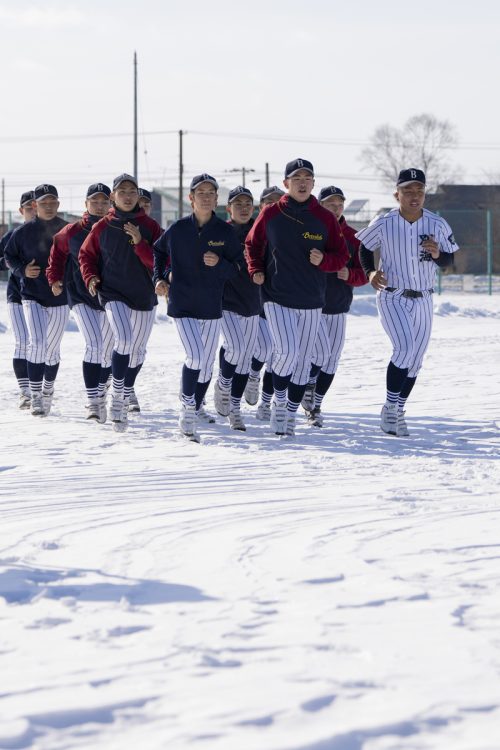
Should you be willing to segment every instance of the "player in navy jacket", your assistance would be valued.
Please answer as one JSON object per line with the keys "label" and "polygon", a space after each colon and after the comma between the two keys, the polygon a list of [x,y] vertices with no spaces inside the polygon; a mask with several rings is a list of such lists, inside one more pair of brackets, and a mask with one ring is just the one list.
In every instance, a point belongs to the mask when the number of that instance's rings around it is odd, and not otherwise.
{"label": "player in navy jacket", "polygon": [[54,384],[60,364],[60,345],[69,315],[66,293],[54,298],[45,274],[53,237],[67,223],[57,215],[59,204],[57,189],[53,185],[43,184],[35,187],[34,194],[36,204],[37,216],[16,230],[11,237],[5,249],[5,258],[8,265],[20,281],[21,296],[29,335],[29,341],[27,358],[29,383],[31,394],[31,413],[36,416],[46,416],[50,412],[54,390]]}
{"label": "player in navy jacket", "polygon": [[345,196],[341,188],[332,185],[322,189],[318,196],[319,202],[337,218],[347,244],[349,255],[348,263],[336,273],[327,274],[327,284],[325,304],[322,311],[321,322],[315,347],[309,381],[302,402],[310,424],[314,426],[322,426],[321,404],[334,378],[345,341],[346,320],[353,298],[353,287],[366,284],[368,280],[360,264],[359,255],[359,241],[355,238],[356,230],[348,225],[343,214]]}
{"label": "player in navy jacket", "polygon": [[[20,280],[15,274],[10,273],[7,285],[7,299],[10,321],[15,340],[15,345],[13,361],[13,370],[19,386],[19,408],[24,409],[30,408],[31,400],[27,363],[27,356],[29,337],[22,302]],[[34,201],[34,192],[30,190],[21,195],[19,211],[26,223],[36,216],[36,209]],[[8,268],[4,258],[4,251],[13,233],[18,227],[14,227],[3,236],[0,241],[0,271]]]}
{"label": "player in navy jacket", "polygon": [[72,311],[86,344],[82,365],[83,377],[88,398],[87,411],[87,418],[101,422],[106,422],[106,384],[111,371],[111,357],[113,345],[113,333],[103,307],[100,303],[98,297],[90,294],[83,280],[78,260],[80,248],[95,224],[108,213],[110,206],[110,188],[102,183],[95,183],[88,187],[85,203],[86,211],[79,221],[67,225],[54,236],[46,275],[54,295],[59,296],[65,287],[67,293],[69,306]]}
{"label": "player in navy jacket", "polygon": [[233,228],[214,214],[217,203],[218,182],[211,175],[205,173],[193,177],[189,194],[193,212],[190,216],[180,219],[170,226],[154,247],[154,277],[157,295],[168,295],[168,315],[173,318],[186,353],[182,374],[182,404],[179,422],[180,431],[192,439],[197,439],[197,412],[201,407],[211,378],[216,350],[219,339],[222,311],[222,300],[224,285],[227,279],[236,276],[243,263],[241,247]]}
{"label": "player in navy jacket", "polygon": [[98,295],[99,301],[105,309],[114,334],[114,350],[112,356],[112,401],[110,415],[115,431],[125,431],[128,425],[127,413],[131,391],[145,355],[147,341],[152,329],[157,301],[152,280],[153,256],[152,246],[162,233],[161,227],[138,206],[138,185],[134,177],[125,173],[114,179],[111,197],[113,206],[105,217],[96,223],[80,249],[79,260],[82,276],[92,296]]}
{"label": "player in navy jacket", "polygon": [[296,412],[303,396],[308,379],[313,350],[326,297],[326,278],[324,271],[330,272],[337,271],[345,265],[349,257],[345,241],[337,221],[333,215],[321,206],[311,193],[314,185],[314,170],[311,162],[304,159],[296,159],[286,164],[284,184],[288,191],[278,202],[264,209],[258,217],[247,238],[246,249],[249,272],[255,283],[262,285],[265,312],[273,341],[273,375],[274,395],[270,428],[277,434],[294,434]]}

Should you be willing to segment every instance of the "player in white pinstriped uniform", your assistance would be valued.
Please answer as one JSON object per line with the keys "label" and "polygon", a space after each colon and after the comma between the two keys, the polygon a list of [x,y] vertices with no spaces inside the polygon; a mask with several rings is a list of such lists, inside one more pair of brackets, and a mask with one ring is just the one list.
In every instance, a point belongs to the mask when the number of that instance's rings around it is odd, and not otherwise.
{"label": "player in white pinstriped uniform", "polygon": [[[399,173],[395,195],[399,206],[382,217],[378,217],[356,235],[362,244],[360,250],[361,264],[372,285],[377,291],[377,304],[382,324],[392,343],[393,351],[386,375],[387,394],[381,415],[381,429],[386,433],[401,436],[408,435],[404,409],[421,367],[430,339],[433,315],[432,295],[438,266],[445,267],[453,264],[453,254],[458,248],[449,225],[443,218],[425,209],[425,174],[421,169],[404,169]],[[380,250],[379,270],[375,270],[373,255],[374,250]]]}

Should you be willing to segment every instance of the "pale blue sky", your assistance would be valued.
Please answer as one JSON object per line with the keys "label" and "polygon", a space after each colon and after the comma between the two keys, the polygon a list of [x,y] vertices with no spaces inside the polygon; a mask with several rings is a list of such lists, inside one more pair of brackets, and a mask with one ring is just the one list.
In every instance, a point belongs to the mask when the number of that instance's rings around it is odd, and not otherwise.
{"label": "pale blue sky", "polygon": [[[45,180],[60,187],[61,209],[79,209],[85,185],[98,180],[110,182],[115,174],[132,169],[132,138],[124,136],[33,141],[30,137],[132,133],[132,61],[135,48],[139,62],[139,130],[175,132],[139,137],[139,178],[144,187],[176,183],[178,155],[177,129],[189,131],[184,141],[186,179],[194,172],[210,171],[232,186],[240,180],[226,170],[243,166],[256,169],[255,177],[261,177],[266,160],[270,164],[272,182],[280,182],[284,162],[299,155],[312,160],[318,173],[317,188],[332,182],[342,185],[349,199],[369,197],[372,208],[387,204],[388,195],[359,160],[359,153],[377,126],[386,122],[399,127],[411,115],[427,112],[451,121],[457,128],[461,146],[449,159],[462,167],[464,182],[491,181],[491,175],[500,177],[500,134],[498,130],[499,10],[496,1],[479,0],[473,4],[447,0],[412,3],[360,0],[342,4],[325,0],[237,3],[224,0],[181,2],[153,0],[140,6],[135,2],[82,3],[54,0],[22,4],[0,0],[2,107],[0,111],[0,176],[6,180],[6,209],[16,208],[19,193]],[[219,134],[252,134],[254,139]],[[263,183],[254,184],[258,195]]]}

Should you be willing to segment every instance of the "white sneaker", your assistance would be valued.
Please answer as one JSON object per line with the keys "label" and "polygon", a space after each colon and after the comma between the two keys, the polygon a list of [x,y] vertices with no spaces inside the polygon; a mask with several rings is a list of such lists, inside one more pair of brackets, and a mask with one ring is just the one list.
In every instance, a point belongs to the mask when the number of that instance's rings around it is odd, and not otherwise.
{"label": "white sneaker", "polygon": [[137,413],[141,411],[140,405],[134,390],[133,389],[130,395],[128,409],[129,412],[135,412]]}
{"label": "white sneaker", "polygon": [[240,409],[231,409],[229,416],[229,424],[231,429],[236,430],[242,431],[246,431],[246,427],[243,420]]}
{"label": "white sneaker", "polygon": [[42,391],[42,397],[44,413],[44,416],[48,416],[51,410],[52,402],[54,393],[53,391],[50,393],[43,393]]}
{"label": "white sneaker", "polygon": [[313,411],[314,405],[315,383],[307,383],[305,391],[303,397],[301,401],[301,405],[305,411]]}
{"label": "white sneaker", "polygon": [[110,418],[113,424],[113,429],[118,432],[125,432],[128,428],[128,403],[122,398],[113,394],[110,411]]}
{"label": "white sneaker", "polygon": [[286,433],[287,413],[286,404],[277,404],[274,400],[271,407],[270,424],[271,430],[277,435],[285,435]]}
{"label": "white sneaker", "polygon": [[319,427],[323,427],[323,416],[321,412],[320,408],[315,408],[308,412],[307,417],[307,423],[311,426]]}
{"label": "white sneaker", "polygon": [[246,402],[250,405],[255,405],[258,401],[260,381],[260,377],[250,375],[248,379],[247,384],[244,391],[244,395]]}
{"label": "white sneaker", "polygon": [[86,420],[92,420],[99,421],[100,415],[100,404],[98,400],[89,401],[89,402],[86,406],[87,413]]}
{"label": "white sneaker", "polygon": [[262,402],[258,405],[255,416],[259,421],[269,422],[271,417],[271,404],[267,402]]}
{"label": "white sneaker", "polygon": [[222,416],[228,417],[230,410],[230,389],[222,389],[218,381],[216,381],[214,387],[214,404],[217,412]]}
{"label": "white sneaker", "polygon": [[187,406],[183,404],[181,408],[179,419],[179,427],[182,433],[188,437],[192,437],[196,436],[196,416],[195,405]]}
{"label": "white sneaker", "polygon": [[44,407],[43,400],[41,392],[33,392],[31,398],[31,403],[30,410],[32,415],[39,416],[44,416],[45,412],[44,411]]}
{"label": "white sneaker", "polygon": [[100,424],[104,424],[107,419],[107,395],[105,392],[103,395],[98,397],[99,414],[98,421]]}
{"label": "white sneaker", "polygon": [[381,428],[385,433],[397,436],[398,420],[398,413],[396,404],[388,406],[384,405],[381,412]]}
{"label": "white sneaker", "polygon": [[195,412],[199,422],[210,424],[214,424],[216,420],[214,416],[205,410],[204,405],[202,405],[199,410]]}
{"label": "white sneaker", "polygon": [[397,437],[405,437],[410,435],[406,422],[405,417],[405,411],[398,411],[397,416]]}
{"label": "white sneaker", "polygon": [[29,409],[31,404],[31,394],[29,390],[24,389],[20,391],[19,396],[18,405],[19,409]]}
{"label": "white sneaker", "polygon": [[289,411],[287,411],[286,424],[286,435],[289,437],[295,437],[295,425],[296,413]]}

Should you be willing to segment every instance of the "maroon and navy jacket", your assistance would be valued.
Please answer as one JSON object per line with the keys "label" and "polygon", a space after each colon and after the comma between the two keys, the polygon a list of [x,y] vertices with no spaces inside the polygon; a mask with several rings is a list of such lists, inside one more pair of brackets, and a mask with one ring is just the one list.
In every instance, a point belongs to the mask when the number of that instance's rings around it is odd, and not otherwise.
{"label": "maroon and navy jacket", "polygon": [[[264,302],[270,301],[295,309],[307,309],[324,308],[326,292],[326,272],[338,271],[347,263],[349,256],[345,240],[336,218],[312,196],[305,202],[298,202],[286,194],[278,202],[263,209],[257,218],[247,237],[245,253],[250,277],[259,272],[265,273],[265,281],[261,288]],[[320,250],[325,255],[319,267],[312,265],[309,258],[312,248]]]}
{"label": "maroon and navy jacket", "polygon": [[89,293],[81,275],[78,257],[81,246],[89,234],[94,224],[99,221],[99,217],[91,215],[86,211],[81,220],[67,225],[54,236],[49,258],[49,264],[46,270],[46,275],[50,286],[59,281],[63,283],[66,290],[70,308],[78,304],[84,304],[98,310],[104,310],[99,302],[98,297],[94,297]]}
{"label": "maroon and navy jacket", "polygon": [[[111,208],[107,215],[96,223],[82,245],[79,254],[80,272],[87,287],[92,276],[99,276],[98,295],[102,306],[111,301],[122,301],[132,309],[145,311],[152,310],[157,303],[152,277],[153,265],[153,254],[152,245],[161,235],[163,231],[160,225],[137,207],[132,212],[123,212],[115,207]],[[128,221],[139,227],[143,239],[136,245],[123,228]]]}
{"label": "maroon and navy jacket", "polygon": [[[22,304],[20,280],[15,274],[10,273],[7,285],[7,300],[9,303]],[[4,252],[6,247],[13,233],[18,227],[14,227],[7,232],[0,240],[0,270],[10,270],[6,262],[5,263]]]}
{"label": "maroon and navy jacket", "polygon": [[346,313],[350,308],[353,297],[353,287],[365,285],[368,280],[361,266],[359,256],[359,248],[360,242],[355,235],[357,230],[349,226],[346,222],[344,216],[341,216],[339,223],[346,242],[350,257],[346,265],[349,271],[349,275],[347,281],[340,280],[336,273],[327,274],[326,278],[327,282],[326,297],[325,305],[322,310],[323,314],[335,314]]}
{"label": "maroon and navy jacket", "polygon": [[[222,306],[223,310],[235,313],[244,317],[250,317],[261,314],[262,305],[260,287],[253,282],[248,272],[247,264],[242,262],[240,270],[236,276],[227,280],[224,287]],[[243,256],[246,238],[254,222],[252,218],[247,224],[237,224],[232,221],[228,222],[235,232],[241,245],[241,258],[243,262]]]}
{"label": "maroon and navy jacket", "polygon": [[[50,220],[44,220],[37,217],[24,224],[14,231],[7,244],[4,253],[7,265],[20,281],[21,299],[34,301],[45,307],[56,307],[68,304],[65,290],[57,297],[53,295],[45,274],[54,235],[68,223],[58,216]],[[25,276],[25,268],[33,259],[40,268],[40,275],[36,278],[29,278]]]}

